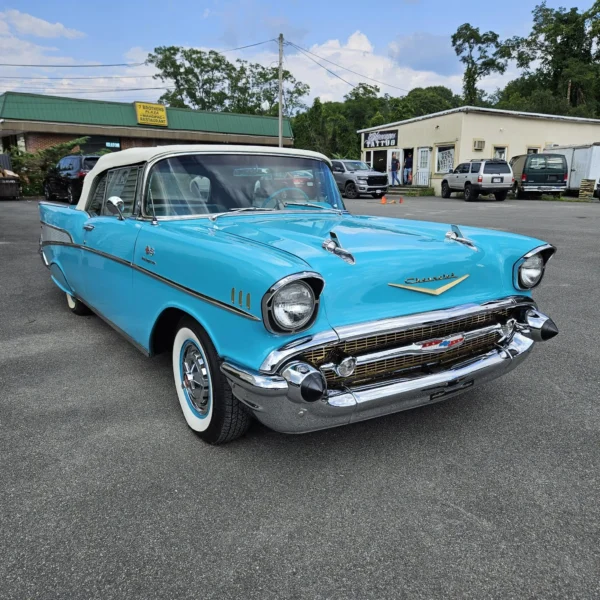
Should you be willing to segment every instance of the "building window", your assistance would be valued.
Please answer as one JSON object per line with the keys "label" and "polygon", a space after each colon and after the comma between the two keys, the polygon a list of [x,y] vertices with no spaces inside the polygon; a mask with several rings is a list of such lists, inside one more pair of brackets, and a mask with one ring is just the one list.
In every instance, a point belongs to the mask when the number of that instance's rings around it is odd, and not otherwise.
{"label": "building window", "polygon": [[365,154],[365,162],[370,166],[372,166],[372,153],[371,151],[367,151]]}
{"label": "building window", "polygon": [[527,154],[538,154],[539,152],[539,148],[535,147],[529,147],[527,150]]}
{"label": "building window", "polygon": [[436,167],[436,173],[448,173],[450,169],[453,169],[454,161],[454,157],[455,147],[456,146],[452,145],[447,146],[437,146]]}
{"label": "building window", "polygon": [[493,158],[496,159],[506,160],[507,154],[507,148],[502,146],[494,146],[494,151]]}

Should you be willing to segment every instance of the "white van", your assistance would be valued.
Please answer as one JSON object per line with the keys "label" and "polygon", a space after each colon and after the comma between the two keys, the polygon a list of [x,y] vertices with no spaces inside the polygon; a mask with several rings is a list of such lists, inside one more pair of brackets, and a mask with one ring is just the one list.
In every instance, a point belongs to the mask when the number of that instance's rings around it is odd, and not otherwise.
{"label": "white van", "polygon": [[600,141],[592,144],[574,145],[551,145],[546,147],[544,151],[564,155],[567,161],[568,170],[567,191],[579,192],[582,179],[592,179],[596,182],[595,185],[594,195],[598,196],[598,184],[600,177]]}

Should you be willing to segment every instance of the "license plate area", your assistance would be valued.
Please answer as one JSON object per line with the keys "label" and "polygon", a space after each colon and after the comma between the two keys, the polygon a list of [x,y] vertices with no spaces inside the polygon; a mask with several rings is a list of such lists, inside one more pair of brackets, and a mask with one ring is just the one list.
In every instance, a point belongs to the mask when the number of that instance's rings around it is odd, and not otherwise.
{"label": "license plate area", "polygon": [[503,181],[503,177],[492,177],[492,183],[502,183]]}
{"label": "license plate area", "polygon": [[456,393],[461,392],[473,386],[474,384],[474,380],[471,380],[457,386],[453,386],[446,390],[442,390],[434,393],[430,395],[430,401],[434,401],[444,397],[449,396]]}

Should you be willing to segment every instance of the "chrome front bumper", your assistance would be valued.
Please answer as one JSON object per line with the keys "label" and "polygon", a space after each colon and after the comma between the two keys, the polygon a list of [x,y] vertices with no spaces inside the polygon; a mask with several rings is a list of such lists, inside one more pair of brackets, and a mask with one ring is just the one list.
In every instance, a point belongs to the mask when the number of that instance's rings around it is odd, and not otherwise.
{"label": "chrome front bumper", "polygon": [[[467,360],[441,372],[425,375],[409,375],[379,383],[328,391],[317,401],[305,401],[300,389],[301,374],[293,366],[300,364],[302,373],[308,376],[307,364],[292,363],[279,374],[267,375],[241,368],[229,363],[223,363],[222,369],[236,397],[252,410],[257,419],[274,430],[286,433],[302,433],[339,426],[401,411],[445,400],[502,376],[518,366],[528,355],[536,341],[544,341],[557,334],[556,326],[550,319],[533,308],[523,318],[523,323],[516,323],[513,334],[493,351]],[[310,367],[312,373],[319,373]]]}

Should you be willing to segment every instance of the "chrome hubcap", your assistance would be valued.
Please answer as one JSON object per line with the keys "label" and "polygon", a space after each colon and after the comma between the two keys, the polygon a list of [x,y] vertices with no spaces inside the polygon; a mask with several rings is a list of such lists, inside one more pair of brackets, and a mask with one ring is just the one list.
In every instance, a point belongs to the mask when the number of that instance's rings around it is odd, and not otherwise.
{"label": "chrome hubcap", "polygon": [[210,405],[211,394],[212,396],[210,377],[206,360],[203,354],[197,346],[189,340],[184,346],[181,353],[181,364],[182,386],[195,410],[203,415],[207,415]]}

